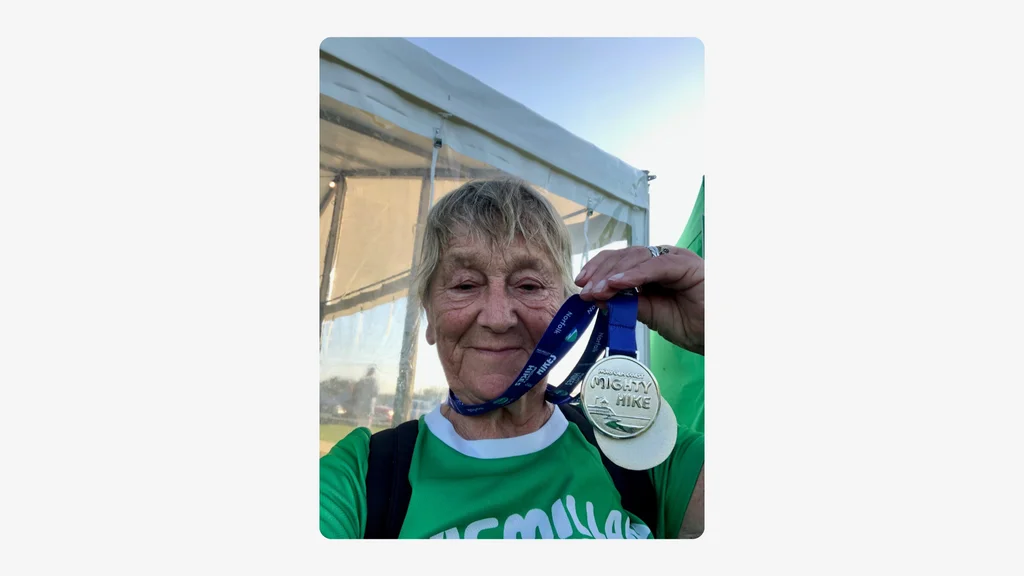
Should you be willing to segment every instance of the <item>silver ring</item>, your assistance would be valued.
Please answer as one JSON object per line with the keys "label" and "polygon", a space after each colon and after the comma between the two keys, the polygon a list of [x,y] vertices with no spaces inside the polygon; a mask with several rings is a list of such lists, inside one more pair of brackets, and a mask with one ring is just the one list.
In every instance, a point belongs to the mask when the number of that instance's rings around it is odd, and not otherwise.
{"label": "silver ring", "polygon": [[650,252],[651,252],[653,258],[654,257],[658,257],[661,253],[661,251],[659,247],[653,246],[649,246],[647,247]]}

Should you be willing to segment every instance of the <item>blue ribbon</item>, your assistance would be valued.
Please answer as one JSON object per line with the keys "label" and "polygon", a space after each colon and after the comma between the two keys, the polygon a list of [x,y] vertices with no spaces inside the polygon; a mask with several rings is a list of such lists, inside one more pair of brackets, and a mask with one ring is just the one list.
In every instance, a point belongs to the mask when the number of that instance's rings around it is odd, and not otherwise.
{"label": "blue ribbon", "polygon": [[609,355],[624,355],[636,358],[636,346],[635,327],[637,316],[638,303],[636,291],[625,291],[608,300],[607,309],[599,312],[597,305],[583,301],[578,295],[571,296],[561,307],[548,327],[526,364],[517,377],[501,396],[482,404],[468,405],[459,400],[450,389],[449,394],[449,404],[457,413],[465,415],[479,415],[513,403],[540,382],[543,378],[573,346],[580,335],[584,333],[596,314],[597,322],[584,353],[566,380],[558,386],[548,385],[545,395],[546,400],[555,404],[565,404],[576,400],[577,396],[572,396],[572,391],[608,347]]}

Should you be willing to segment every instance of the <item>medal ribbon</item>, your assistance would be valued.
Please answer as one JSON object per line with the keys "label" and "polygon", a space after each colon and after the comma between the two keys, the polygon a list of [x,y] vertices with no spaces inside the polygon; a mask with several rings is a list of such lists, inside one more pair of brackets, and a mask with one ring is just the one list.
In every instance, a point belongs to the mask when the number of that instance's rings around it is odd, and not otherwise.
{"label": "medal ribbon", "polygon": [[638,305],[637,294],[634,290],[618,294],[607,302],[607,310],[598,313],[597,304],[584,302],[578,295],[571,296],[561,307],[548,327],[526,364],[517,377],[501,396],[482,404],[470,405],[464,403],[449,390],[449,404],[457,413],[465,415],[479,415],[509,404],[517,400],[542,380],[544,376],[573,346],[577,339],[587,329],[596,314],[597,321],[585,351],[569,376],[558,386],[548,385],[545,395],[546,400],[555,404],[562,404],[577,400],[571,393],[607,347],[610,355],[623,355],[635,358],[637,353],[635,331]]}

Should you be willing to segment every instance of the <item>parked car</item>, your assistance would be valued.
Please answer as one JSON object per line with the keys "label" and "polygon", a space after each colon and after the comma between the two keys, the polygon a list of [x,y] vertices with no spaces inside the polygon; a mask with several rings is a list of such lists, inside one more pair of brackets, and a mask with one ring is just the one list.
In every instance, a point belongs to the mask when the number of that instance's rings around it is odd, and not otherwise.
{"label": "parked car", "polygon": [[394,412],[390,406],[379,405],[374,408],[372,419],[372,424],[378,426],[390,426],[392,422]]}

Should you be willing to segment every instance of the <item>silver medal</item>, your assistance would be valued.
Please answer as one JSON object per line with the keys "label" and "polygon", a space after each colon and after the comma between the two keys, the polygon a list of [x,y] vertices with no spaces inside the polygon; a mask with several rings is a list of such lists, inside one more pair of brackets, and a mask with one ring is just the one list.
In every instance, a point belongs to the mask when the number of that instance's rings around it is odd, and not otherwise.
{"label": "silver medal", "polygon": [[599,361],[585,375],[580,393],[580,403],[584,412],[595,428],[597,441],[606,456],[621,467],[634,470],[645,470],[658,465],[668,457],[674,447],[677,431],[674,413],[661,396],[656,380],[648,368],[634,358],[614,354]]}

